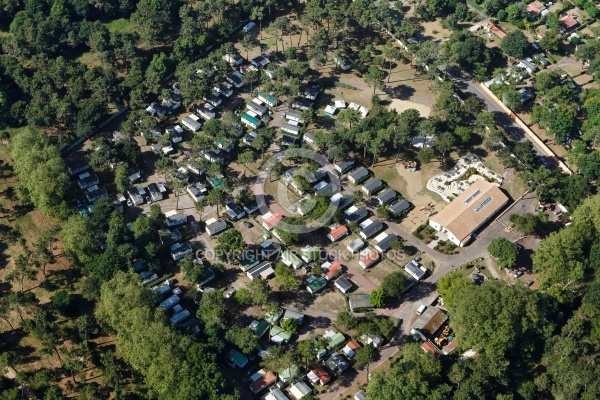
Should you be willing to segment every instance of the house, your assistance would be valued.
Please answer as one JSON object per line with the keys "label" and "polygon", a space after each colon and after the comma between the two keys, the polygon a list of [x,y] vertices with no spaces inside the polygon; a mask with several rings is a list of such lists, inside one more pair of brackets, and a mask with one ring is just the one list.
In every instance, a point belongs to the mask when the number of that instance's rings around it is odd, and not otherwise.
{"label": "house", "polygon": [[523,87],[519,89],[518,88],[517,93],[521,96],[521,100],[523,104],[527,103],[535,98],[535,94],[532,87]]}
{"label": "house", "polygon": [[538,18],[542,15],[542,12],[546,10],[546,9],[545,5],[541,2],[537,0],[535,0],[527,5],[525,11],[529,19],[534,20]]}
{"label": "house", "polygon": [[215,118],[217,114],[212,110],[215,110],[213,106],[207,103],[205,103],[196,108],[195,112],[202,118],[205,120],[211,120]]}
{"label": "house", "polygon": [[323,335],[323,339],[328,341],[327,342],[327,348],[330,350],[334,350],[340,347],[345,341],[345,337],[342,333],[333,331],[334,330],[328,330],[330,331],[326,331]]}
{"label": "house", "polygon": [[253,99],[246,104],[246,108],[261,117],[267,115],[268,113],[268,109],[261,104],[257,99]]}
{"label": "house", "polygon": [[504,39],[506,36],[506,32],[503,30],[491,20],[488,20],[486,31],[491,34],[495,34],[497,36],[501,39]]}
{"label": "house", "polygon": [[375,237],[375,249],[382,254],[389,250],[394,242],[399,241],[399,237],[394,234],[388,234],[384,232]]}
{"label": "house", "polygon": [[325,364],[331,371],[339,373],[343,373],[344,371],[348,369],[349,365],[347,361],[338,353],[333,353],[325,362]]}
{"label": "house", "polygon": [[146,112],[147,112],[152,115],[161,118],[167,115],[168,111],[165,107],[155,102],[153,102],[146,108]]}
{"label": "house", "polygon": [[186,309],[182,309],[182,310],[170,318],[169,320],[172,325],[177,325],[182,322],[188,319],[191,315],[191,313]]}
{"label": "house", "polygon": [[282,328],[278,326],[272,326],[270,330],[270,341],[274,343],[280,344],[284,344],[288,343],[291,339],[293,335]]}
{"label": "house", "polygon": [[337,66],[338,66],[344,71],[346,71],[350,69],[352,65],[351,64],[346,58],[338,54],[337,54],[333,56],[333,59]]}
{"label": "house", "polygon": [[248,126],[254,129],[258,129],[261,125],[261,121],[247,113],[244,113],[241,117],[241,122],[247,126]]}
{"label": "house", "polygon": [[342,265],[336,260],[337,261],[330,262],[326,262],[321,265],[322,271],[322,276],[328,281],[329,281],[339,275],[343,272]]}
{"label": "house", "polygon": [[303,322],[304,318],[304,314],[302,313],[286,309],[283,315],[282,320],[290,319],[294,319],[297,323],[298,326],[301,326]]}
{"label": "house", "polygon": [[301,256],[302,260],[306,263],[309,263],[318,259],[321,251],[319,247],[313,246],[307,246],[301,249]]}
{"label": "house", "polygon": [[129,174],[127,179],[128,179],[131,184],[135,183],[141,180],[142,176],[142,171],[138,169],[139,170],[134,171],[130,171],[131,173]]}
{"label": "house", "polygon": [[277,243],[268,240],[260,244],[260,254],[263,259],[270,259],[278,255],[281,251],[281,245]]}
{"label": "house", "polygon": [[99,184],[99,179],[97,175],[92,175],[88,174],[88,175],[78,181],[78,186],[83,190],[87,189],[95,185]]}
{"label": "house", "polygon": [[277,213],[273,214],[269,212],[261,217],[263,220],[262,227],[268,231],[270,231],[278,224],[282,221],[283,217],[281,214]]}
{"label": "house", "polygon": [[94,186],[95,190],[88,190],[86,193],[86,197],[89,202],[92,203],[103,197],[105,197],[109,194],[105,188],[99,188],[96,186]]}
{"label": "house", "polygon": [[234,71],[233,74],[227,77],[227,81],[237,88],[242,88],[244,85],[243,79],[244,75],[238,71]]}
{"label": "house", "polygon": [[227,61],[231,66],[236,67],[234,66],[239,66],[243,63],[244,59],[238,54],[226,54],[223,56],[223,60]]}
{"label": "house", "polygon": [[347,106],[346,102],[343,100],[334,100],[334,104],[336,108],[341,109],[345,109]]}
{"label": "house", "polygon": [[201,122],[199,121],[200,117],[199,117],[194,114],[191,114],[181,119],[181,123],[182,125],[187,128],[193,132],[196,132],[200,130],[202,126]]}
{"label": "house", "polygon": [[319,193],[329,197],[333,196],[333,195],[338,193],[339,189],[337,185],[333,183],[325,183],[327,184],[321,186],[317,191]]}
{"label": "house", "polygon": [[208,193],[208,190],[202,184],[198,183],[194,183],[187,186],[187,192],[190,196],[194,202],[198,202],[202,200]]}
{"label": "house", "polygon": [[224,163],[224,159],[221,155],[221,151],[217,149],[214,150],[206,151],[207,152],[203,151],[201,153],[206,160],[212,163],[215,163],[220,164]]}
{"label": "house", "polygon": [[212,218],[205,222],[205,230],[208,235],[211,236],[215,235],[227,229],[227,224],[222,220],[217,220],[216,218]]}
{"label": "house", "polygon": [[130,188],[127,193],[128,193],[129,197],[134,205],[139,205],[143,203],[144,203],[145,190],[141,187],[137,186],[133,186],[135,187]]}
{"label": "house", "polygon": [[459,246],[464,246],[470,241],[472,234],[485,224],[507,204],[509,199],[496,185],[485,180],[477,180],[442,210],[429,218],[429,225],[440,232],[446,232],[450,241]]}
{"label": "house", "polygon": [[411,205],[408,201],[407,201],[403,199],[392,202],[388,207],[388,211],[389,210],[395,218],[399,216],[409,209]]}
{"label": "house", "polygon": [[346,246],[347,250],[353,254],[357,252],[363,248],[365,244],[365,242],[361,239],[357,238]]}
{"label": "house", "polygon": [[529,61],[525,59],[522,59],[516,66],[525,70],[530,74],[532,74],[538,70],[538,68],[536,65]]}
{"label": "house", "polygon": [[292,104],[292,108],[297,109],[302,111],[305,110],[310,109],[314,106],[314,102],[304,98],[296,98]]}
{"label": "house", "polygon": [[261,374],[261,376],[250,384],[250,389],[254,394],[258,394],[267,388],[267,387],[276,382],[277,378],[275,374],[271,372],[265,374]]}
{"label": "house", "polygon": [[580,24],[572,14],[568,14],[558,19],[560,23],[561,26],[558,33],[562,34],[578,26]]}
{"label": "house", "polygon": [[184,258],[184,257],[193,253],[191,246],[187,243],[182,244],[178,243],[174,243],[170,248],[171,255],[174,261],[178,261]]}
{"label": "house", "polygon": [[324,114],[328,116],[332,117],[336,114],[337,110],[337,108],[336,107],[328,104],[324,110]]}
{"label": "house", "polygon": [[411,276],[418,281],[425,277],[428,271],[426,268],[413,259],[404,268],[405,271]]}
{"label": "house", "polygon": [[448,316],[440,309],[436,307],[428,307],[413,324],[411,328],[411,334],[420,336],[423,341],[425,341],[429,338],[433,338],[440,329],[448,320]]}
{"label": "house", "polygon": [[252,215],[253,214],[259,210],[261,206],[256,200],[251,200],[251,201],[247,203],[244,205],[244,209],[248,215]]}
{"label": "house", "polygon": [[316,140],[313,132],[311,131],[306,131],[303,136],[303,140],[307,143],[314,144],[316,143]]}
{"label": "house", "polygon": [[286,250],[282,253],[281,260],[286,266],[291,267],[297,270],[298,269],[303,266],[303,261],[292,251],[288,249],[289,250]]}
{"label": "house", "polygon": [[271,107],[273,107],[277,106],[278,102],[276,98],[270,94],[268,93],[264,93],[260,92],[258,96],[258,99],[266,104]]}
{"label": "house", "polygon": [[377,194],[377,199],[380,205],[383,206],[389,203],[394,200],[397,196],[397,193],[392,189],[391,188],[387,188],[378,195]]}
{"label": "house", "polygon": [[236,221],[244,217],[246,214],[245,210],[239,205],[233,202],[230,202],[226,203],[226,210],[227,210],[226,214],[231,220]]}
{"label": "house", "polygon": [[331,198],[331,203],[337,206],[337,207],[340,211],[344,211],[352,205],[353,201],[352,197],[349,195],[343,195],[340,193],[335,193]]}
{"label": "house", "polygon": [[158,230],[160,242],[168,245],[173,244],[179,241],[183,238],[183,236],[178,229],[172,229],[174,230],[166,229],[163,230]]}
{"label": "house", "polygon": [[159,201],[163,199],[163,194],[160,190],[159,186],[155,183],[151,183],[146,188],[153,202]]}
{"label": "house", "polygon": [[82,162],[75,162],[77,163],[70,164],[67,169],[68,172],[70,176],[74,177],[82,172],[86,171],[90,168],[89,164]]}
{"label": "house", "polygon": [[167,155],[174,151],[174,148],[171,142],[169,141],[167,141],[161,149],[163,153],[163,154]]}
{"label": "house", "polygon": [[283,135],[279,142],[280,146],[283,147],[287,147],[292,146],[297,144],[297,139],[293,137],[287,135]]}
{"label": "house", "polygon": [[358,111],[361,115],[362,118],[364,118],[368,115],[369,111],[369,109],[365,107],[352,102],[348,105],[348,108]]}
{"label": "house", "polygon": [[356,400],[367,400],[367,395],[365,391],[364,390],[360,390],[360,391],[356,393],[353,399]]}
{"label": "house", "polygon": [[221,150],[227,152],[225,153],[230,153],[234,148],[235,147],[234,143],[229,141],[225,139],[219,139],[217,142],[217,147]]}
{"label": "house", "polygon": [[284,132],[289,133],[294,135],[298,135],[300,132],[300,128],[297,124],[285,122],[285,123],[282,124],[281,129]]}
{"label": "house", "polygon": [[234,349],[232,349],[227,353],[227,357],[230,362],[234,367],[243,368],[248,364],[248,358],[246,357],[238,351]]}
{"label": "house", "polygon": [[356,351],[362,347],[356,340],[352,339],[351,340],[347,342],[345,346],[342,350],[345,355],[349,358],[353,358],[356,353]]}
{"label": "house", "polygon": [[339,226],[331,230],[327,237],[331,242],[335,242],[348,235],[348,230],[346,226],[342,225]]}
{"label": "house", "polygon": [[170,138],[173,143],[179,143],[183,141],[183,129],[178,125],[174,125],[166,128],[165,132]]}
{"label": "house", "polygon": [[243,137],[243,143],[247,145],[248,146],[252,146],[252,144],[258,135],[257,132],[253,131],[251,131]]}
{"label": "house", "polygon": [[314,385],[318,383],[321,386],[323,386],[329,382],[331,378],[327,372],[321,367],[319,366],[315,366],[307,375],[307,377],[313,384]]}
{"label": "house", "polygon": [[247,252],[245,253],[244,253],[240,261],[240,269],[244,272],[246,272],[251,269],[255,266],[258,265],[259,261],[258,257],[255,253],[251,252]]}
{"label": "house", "polygon": [[267,66],[270,62],[267,57],[266,55],[259,55],[251,60],[250,62],[254,67],[258,68],[262,68]]}
{"label": "house", "polygon": [[360,337],[361,341],[367,345],[373,345],[373,347],[377,348],[381,346],[384,342],[384,339],[380,336],[373,334],[366,334]]}
{"label": "house", "polygon": [[346,216],[344,221],[348,224],[355,222],[359,223],[364,220],[368,216],[368,212],[365,207],[361,207],[359,208],[355,206],[351,206],[351,207],[347,209],[344,213]]}
{"label": "house", "polygon": [[361,231],[359,234],[365,241],[370,238],[379,232],[384,228],[383,224],[379,221],[373,221],[368,219],[359,224]]}
{"label": "house", "polygon": [[274,270],[271,264],[267,261],[263,261],[257,265],[246,272],[247,275],[250,280],[253,280],[257,278],[267,279],[274,274]]}
{"label": "house", "polygon": [[360,252],[360,257],[359,264],[363,269],[367,269],[374,265],[379,259],[380,257],[379,253],[368,248],[366,248]]}
{"label": "house", "polygon": [[171,228],[186,224],[187,222],[187,215],[183,212],[178,212],[175,210],[170,211],[165,213],[167,227]]}
{"label": "house", "polygon": [[369,172],[366,168],[361,166],[361,167],[355,169],[351,171],[348,175],[348,181],[355,185],[360,183],[367,179],[369,176]]}
{"label": "house", "polygon": [[269,394],[266,395],[265,400],[289,400],[289,396],[288,398],[279,388],[272,388]]}
{"label": "house", "polygon": [[313,392],[312,391],[309,386],[305,383],[301,381],[298,381],[293,384],[290,388],[290,392],[292,395],[296,400],[300,400],[305,397],[311,394]]}
{"label": "house", "polygon": [[124,195],[120,193],[115,193],[117,194],[112,194],[108,195],[109,198],[115,208],[119,211],[123,211],[123,205],[126,201],[126,199]]}
{"label": "house", "polygon": [[358,310],[369,309],[373,308],[371,301],[371,294],[355,294],[348,296],[348,302],[350,310],[354,312]]}
{"label": "house", "polygon": [[307,280],[307,291],[312,294],[316,293],[325,287],[327,283],[326,279],[322,277],[318,278],[314,276],[310,276]]}
{"label": "house", "polygon": [[537,53],[533,55],[534,60],[535,59],[539,61],[538,62],[544,66],[544,67],[549,65],[550,63],[550,62],[545,56],[543,53]]}
{"label": "house", "polygon": [[301,112],[294,110],[288,110],[285,115],[285,118],[291,121],[293,121],[302,124],[304,123],[304,119]]}
{"label": "house", "polygon": [[368,196],[371,196],[381,188],[383,187],[383,183],[380,179],[376,178],[372,178],[365,182],[360,190]]}
{"label": "house", "polygon": [[354,160],[346,160],[342,161],[339,161],[335,163],[334,164],[334,170],[339,172],[340,174],[344,174],[346,173],[354,166],[355,162]]}
{"label": "house", "polygon": [[159,306],[160,307],[166,310],[168,310],[172,308],[177,304],[179,303],[180,299],[181,298],[177,295],[172,295],[160,303]]}
{"label": "house", "polygon": [[339,277],[334,283],[334,286],[344,294],[348,293],[352,288],[353,287],[352,282],[351,282],[347,279],[343,277]]}
{"label": "house", "polygon": [[176,96],[176,98],[163,98],[161,104],[166,109],[168,114],[170,115],[171,114],[178,109],[181,105],[182,104],[179,96]]}
{"label": "house", "polygon": [[270,326],[269,322],[263,319],[259,320],[254,320],[250,323],[249,328],[249,329],[253,331],[255,336],[259,339],[263,337],[270,327]]}

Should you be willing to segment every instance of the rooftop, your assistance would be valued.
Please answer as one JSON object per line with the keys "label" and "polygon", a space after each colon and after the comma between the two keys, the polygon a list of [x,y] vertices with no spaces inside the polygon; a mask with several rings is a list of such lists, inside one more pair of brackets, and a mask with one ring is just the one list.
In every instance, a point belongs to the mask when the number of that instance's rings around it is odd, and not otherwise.
{"label": "rooftop", "polygon": [[421,331],[423,333],[432,337],[448,319],[448,316],[440,309],[436,307],[428,307],[414,323],[412,329]]}

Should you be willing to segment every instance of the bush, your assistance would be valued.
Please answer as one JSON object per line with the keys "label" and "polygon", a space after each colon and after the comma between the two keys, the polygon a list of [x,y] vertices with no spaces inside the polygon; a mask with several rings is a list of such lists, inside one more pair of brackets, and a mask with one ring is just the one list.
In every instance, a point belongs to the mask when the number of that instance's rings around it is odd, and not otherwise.
{"label": "bush", "polygon": [[69,315],[73,310],[73,300],[72,295],[65,290],[61,289],[56,291],[51,298],[51,302],[52,306],[59,314],[64,315]]}

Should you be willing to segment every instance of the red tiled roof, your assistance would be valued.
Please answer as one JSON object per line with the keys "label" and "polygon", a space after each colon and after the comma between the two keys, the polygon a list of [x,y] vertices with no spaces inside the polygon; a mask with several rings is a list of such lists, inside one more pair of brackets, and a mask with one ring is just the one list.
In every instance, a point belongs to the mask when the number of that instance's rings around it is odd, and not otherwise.
{"label": "red tiled roof", "polygon": [[432,344],[428,340],[421,345],[421,347],[424,351],[432,353],[437,355],[441,355],[442,354],[439,349]]}
{"label": "red tiled roof", "polygon": [[317,366],[312,369],[312,371],[319,379],[322,384],[325,384],[330,381],[330,376],[322,367],[318,366]]}
{"label": "red tiled roof", "polygon": [[348,230],[346,226],[342,225],[340,225],[340,226],[332,230],[331,231],[329,235],[334,240],[336,240],[341,237],[347,234]]}
{"label": "red tiled roof", "polygon": [[271,228],[273,227],[283,219],[282,215],[277,213],[275,215],[274,213],[271,217],[264,221],[264,223],[267,227]]}
{"label": "red tiled roof", "polygon": [[331,279],[331,278],[337,274],[337,273],[342,271],[342,266],[338,261],[334,261],[324,273],[325,276],[327,280]]}
{"label": "red tiled roof", "polygon": [[570,14],[567,15],[560,18],[560,21],[566,29],[570,29],[578,25],[580,23]]}
{"label": "red tiled roof", "polygon": [[353,339],[352,339],[345,345],[347,346],[351,349],[355,351],[362,347],[360,344]]}

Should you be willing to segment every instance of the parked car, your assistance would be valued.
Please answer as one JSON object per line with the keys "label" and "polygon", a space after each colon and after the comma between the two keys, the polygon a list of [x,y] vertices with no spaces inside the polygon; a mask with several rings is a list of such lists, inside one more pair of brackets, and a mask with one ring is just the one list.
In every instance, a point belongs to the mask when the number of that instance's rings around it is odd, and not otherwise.
{"label": "parked car", "polygon": [[244,221],[243,224],[246,228],[252,228],[253,226],[253,224],[252,223],[248,221]]}
{"label": "parked car", "polygon": [[529,281],[525,282],[525,286],[528,287],[533,286],[531,285],[535,282],[532,280],[527,280]]}
{"label": "parked car", "polygon": [[148,196],[145,197],[146,203],[151,204],[152,202],[150,197]]}
{"label": "parked car", "polygon": [[255,23],[251,21],[243,27],[243,32],[245,33],[249,33],[256,25]]}
{"label": "parked car", "polygon": [[523,251],[525,249],[524,246],[519,243],[514,243],[515,247],[520,251]]}
{"label": "parked car", "polygon": [[231,290],[227,292],[226,297],[228,299],[232,297],[235,293],[236,291],[235,289],[231,289]]}
{"label": "parked car", "polygon": [[522,271],[518,271],[513,274],[513,278],[517,279],[518,278],[523,275],[523,272]]}
{"label": "parked car", "polygon": [[418,257],[414,257],[414,260],[417,262],[419,262],[423,259],[421,257],[417,256]]}

